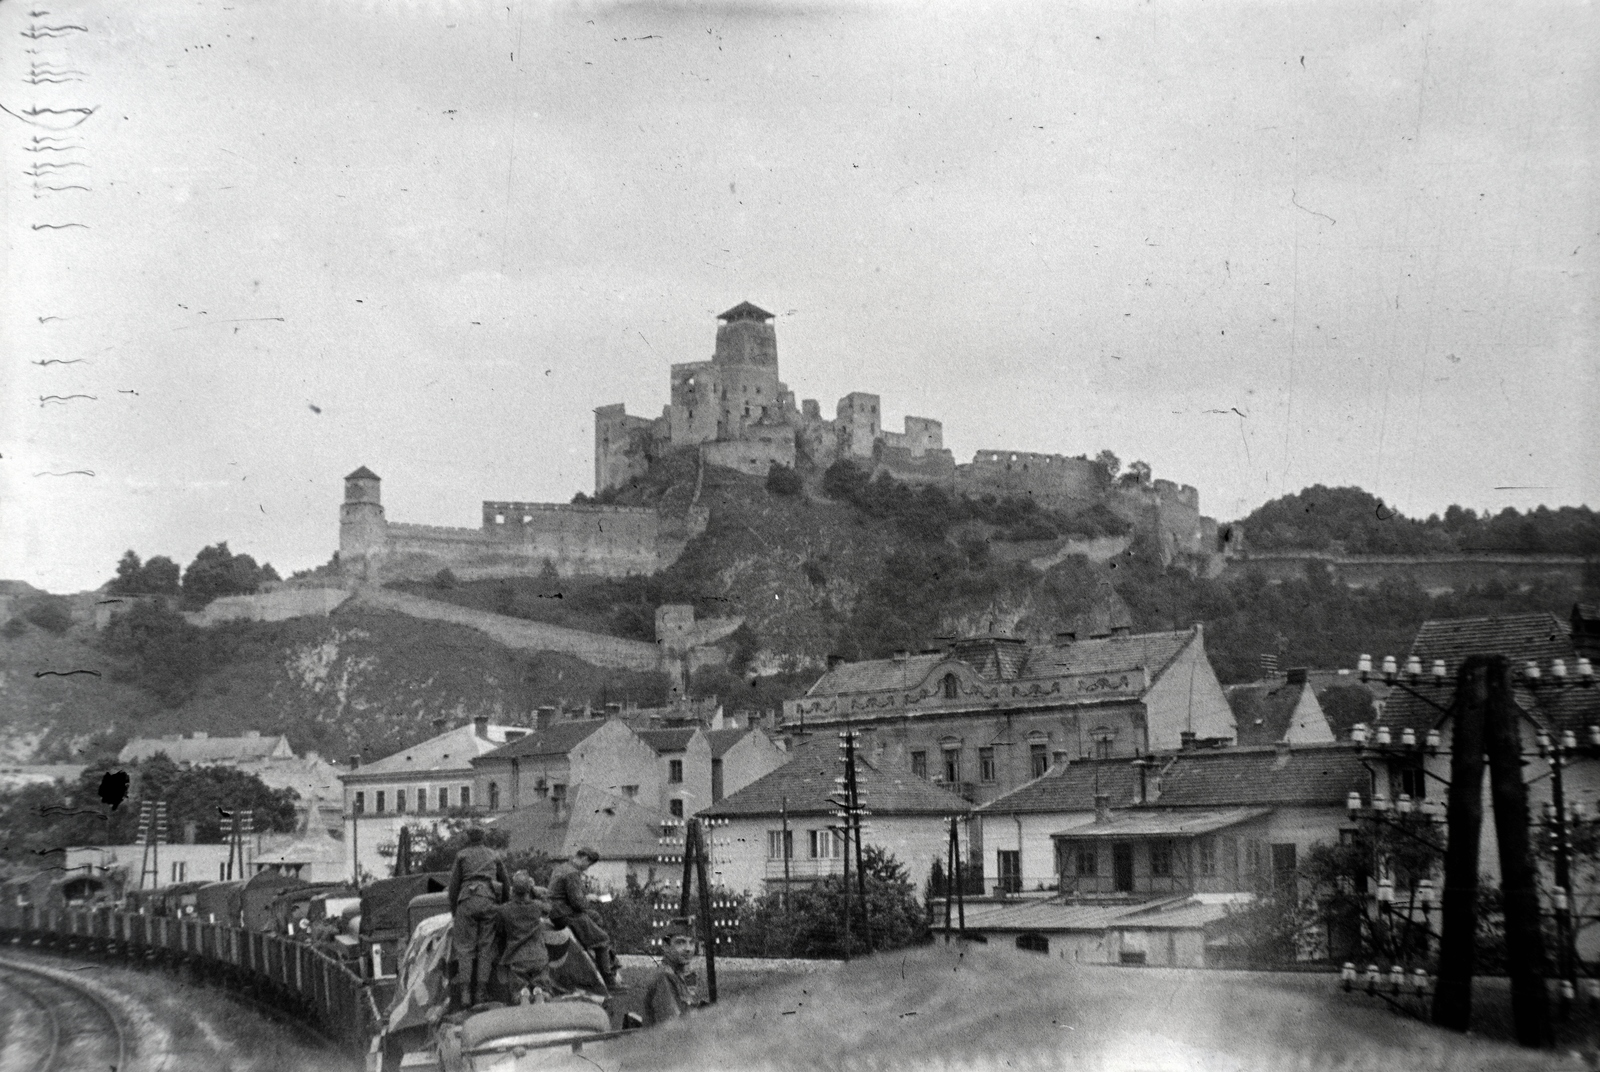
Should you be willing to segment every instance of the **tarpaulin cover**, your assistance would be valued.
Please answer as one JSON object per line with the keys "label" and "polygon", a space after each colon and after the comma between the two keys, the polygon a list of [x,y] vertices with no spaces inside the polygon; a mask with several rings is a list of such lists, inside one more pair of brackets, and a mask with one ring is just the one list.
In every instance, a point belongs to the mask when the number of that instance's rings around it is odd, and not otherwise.
{"label": "tarpaulin cover", "polygon": [[408,931],[408,907],[412,898],[421,894],[446,890],[449,876],[447,871],[404,876],[372,883],[361,890],[361,920],[360,937],[364,943],[385,942],[404,942]]}

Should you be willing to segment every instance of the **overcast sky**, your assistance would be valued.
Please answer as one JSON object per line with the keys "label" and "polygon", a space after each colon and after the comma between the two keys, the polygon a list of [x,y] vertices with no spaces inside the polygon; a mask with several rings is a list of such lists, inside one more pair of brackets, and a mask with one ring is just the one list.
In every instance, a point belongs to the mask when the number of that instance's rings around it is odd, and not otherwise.
{"label": "overcast sky", "polygon": [[[483,498],[561,501],[593,488],[592,408],[615,401],[651,416],[667,401],[668,364],[710,357],[717,313],[746,298],[776,313],[782,376],[801,398],[879,392],[889,428],[907,413],[939,418],[959,462],[987,447],[1092,455],[1104,447],[1199,489],[1204,512],[1227,520],[1312,483],[1362,485],[1407,512],[1600,502],[1596,428],[1596,13],[1582,4],[530,4],[41,0],[0,6],[0,145],[6,176],[0,573],[63,592],[100,584],[127,547],[181,561],[218,539],[288,572],[324,562],[337,547],[341,476],[363,463],[379,473],[390,520],[475,527]],[[73,80],[24,82],[31,68]]]}

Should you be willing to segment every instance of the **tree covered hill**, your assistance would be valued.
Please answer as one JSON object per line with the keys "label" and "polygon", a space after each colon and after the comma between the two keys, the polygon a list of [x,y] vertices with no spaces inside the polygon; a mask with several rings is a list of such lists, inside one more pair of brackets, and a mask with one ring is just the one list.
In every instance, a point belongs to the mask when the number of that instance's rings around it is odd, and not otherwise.
{"label": "tree covered hill", "polygon": [[1491,515],[1452,505],[1443,514],[1421,519],[1407,518],[1361,488],[1314,486],[1265,504],[1237,523],[1243,530],[1246,550],[1313,550],[1363,554],[1429,554],[1474,551],[1600,555],[1600,515],[1588,507],[1537,508],[1521,513],[1510,507]]}

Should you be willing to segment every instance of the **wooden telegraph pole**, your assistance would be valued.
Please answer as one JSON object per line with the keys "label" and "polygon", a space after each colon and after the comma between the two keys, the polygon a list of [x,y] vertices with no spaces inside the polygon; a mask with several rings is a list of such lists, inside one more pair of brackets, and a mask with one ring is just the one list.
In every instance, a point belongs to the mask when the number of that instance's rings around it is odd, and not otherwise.
{"label": "wooden telegraph pole", "polygon": [[[691,818],[685,821],[683,883],[681,888],[680,917],[688,919],[698,915],[701,922],[699,930],[704,946],[708,1003],[716,1003],[717,989],[715,962],[715,930],[712,912],[712,892],[708,879],[708,854],[706,841],[703,837],[701,819]],[[698,879],[698,913],[691,912],[691,883]]]}

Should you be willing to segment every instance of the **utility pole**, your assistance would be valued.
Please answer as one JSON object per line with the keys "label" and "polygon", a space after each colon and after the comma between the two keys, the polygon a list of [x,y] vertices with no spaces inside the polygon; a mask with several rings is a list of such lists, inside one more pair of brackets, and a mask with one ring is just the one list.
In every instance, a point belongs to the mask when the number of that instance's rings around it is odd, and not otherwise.
{"label": "utility pole", "polygon": [[683,883],[681,889],[679,917],[690,919],[697,913],[692,913],[691,884],[698,878],[700,932],[705,949],[707,990],[708,1002],[715,1003],[717,999],[717,988],[715,966],[715,928],[712,913],[712,893],[708,878],[707,850],[699,818],[690,818],[685,821]]}
{"label": "utility pole", "polygon": [[1444,886],[1441,904],[1441,933],[1437,988],[1432,1013],[1435,1025],[1465,1032],[1470,1026],[1472,980],[1476,959],[1478,857],[1482,822],[1482,778],[1484,767],[1483,713],[1488,701],[1488,659],[1474,656],[1461,665],[1450,715],[1453,725],[1450,786],[1447,805],[1448,840],[1445,857]]}

